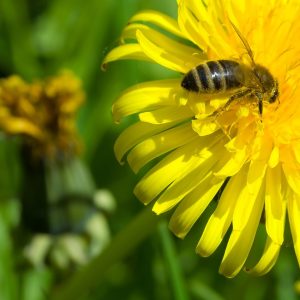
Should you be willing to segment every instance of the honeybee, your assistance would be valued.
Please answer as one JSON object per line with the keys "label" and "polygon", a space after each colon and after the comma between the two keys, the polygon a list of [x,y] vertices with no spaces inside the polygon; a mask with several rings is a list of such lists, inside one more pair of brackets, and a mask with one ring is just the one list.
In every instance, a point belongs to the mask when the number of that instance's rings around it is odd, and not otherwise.
{"label": "honeybee", "polygon": [[227,92],[235,92],[228,100],[225,105],[213,113],[213,115],[217,114],[222,111],[226,110],[233,101],[245,97],[251,98],[255,97],[257,99],[259,115],[262,117],[263,110],[263,100],[273,104],[278,99],[279,93],[277,81],[266,67],[255,63],[253,53],[247,41],[233,23],[231,23],[235,31],[242,42],[251,60],[251,66],[232,60],[224,60],[226,59],[205,62],[190,70],[182,79],[181,86],[188,91],[204,94],[210,94],[212,95]]}

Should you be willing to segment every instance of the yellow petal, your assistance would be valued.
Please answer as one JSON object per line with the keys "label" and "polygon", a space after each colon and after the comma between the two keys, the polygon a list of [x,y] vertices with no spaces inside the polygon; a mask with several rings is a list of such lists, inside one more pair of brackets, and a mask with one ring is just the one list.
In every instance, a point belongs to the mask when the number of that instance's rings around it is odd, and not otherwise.
{"label": "yellow petal", "polygon": [[207,59],[206,55],[205,55],[198,50],[182,44],[171,39],[153,30],[145,30],[147,31],[138,30],[136,34],[138,41],[144,52],[147,56],[157,63],[169,69],[183,73],[187,73],[189,70],[198,65],[206,59]]}
{"label": "yellow petal", "polygon": [[[199,31],[201,30],[199,20],[199,18],[193,13],[198,11],[197,7],[201,6],[203,4],[199,2],[201,1],[193,1],[193,5],[191,1],[190,0],[187,4],[187,1],[181,1],[178,6],[178,23],[181,30],[193,43],[197,45],[204,50],[206,50],[206,46],[203,45],[208,45],[208,39],[205,32]],[[203,33],[205,34],[200,34]]]}
{"label": "yellow petal", "polygon": [[144,52],[139,44],[124,44],[126,45],[121,45],[113,49],[107,54],[102,63],[102,69],[105,70],[108,63],[111,62],[118,60],[138,60],[151,61],[147,55]]}
{"label": "yellow petal", "polygon": [[279,158],[280,153],[279,152],[279,148],[275,146],[272,151],[270,156],[270,160],[269,158],[268,164],[270,168],[274,168],[279,162],[279,160],[280,156]]}
{"label": "yellow petal", "polygon": [[242,167],[245,163],[248,158],[247,147],[245,146],[240,150],[236,150],[236,152],[232,153],[230,158],[222,168],[215,173],[215,176],[220,177],[229,177],[234,175],[238,172],[239,172]]}
{"label": "yellow petal", "polygon": [[[186,71],[192,68],[207,59],[207,56],[197,49],[178,42],[162,34],[148,26],[143,24],[134,23],[126,26],[122,33],[121,37],[121,41],[124,43],[126,39],[133,40],[137,40],[143,48],[143,51],[153,60],[160,63],[162,65],[169,68],[168,65],[170,59],[177,62],[182,62],[182,64],[186,65]],[[147,48],[143,47],[143,42],[147,42],[149,46],[151,45],[162,54],[162,57],[157,61],[157,54],[149,52]],[[162,53],[166,53],[165,55]]]}
{"label": "yellow petal", "polygon": [[169,185],[176,179],[178,178],[188,171],[190,167],[194,165],[200,159],[199,154],[202,148],[209,147],[213,143],[221,137],[215,134],[204,138],[200,138],[193,142],[178,148],[169,154],[162,160],[151,169],[140,181],[135,188],[134,192],[138,199],[139,199],[146,204],[153,200],[156,197]]}
{"label": "yellow petal", "polygon": [[171,218],[169,226],[172,231],[176,235],[180,238],[184,238],[194,224],[198,219],[209,204],[211,202],[223,183],[223,180],[214,180],[214,178],[211,174],[199,183],[196,189],[186,196],[178,206],[175,211]]}
{"label": "yellow petal", "polygon": [[[132,23],[134,24],[128,24],[123,30],[120,38],[122,43],[126,43],[127,38],[129,40],[135,40],[135,43],[137,43],[136,37],[136,33],[138,29],[142,29],[146,30],[150,28],[149,27],[145,25],[136,23]],[[133,41],[129,41],[131,42]]]}
{"label": "yellow petal", "polygon": [[205,257],[211,255],[216,249],[222,241],[232,221],[232,218],[235,206],[241,187],[245,184],[244,180],[246,173],[247,168],[243,168],[242,170],[230,179],[225,188],[220,198],[216,209],[211,216],[206,226],[199,242],[196,248],[196,252]]}
{"label": "yellow petal", "polygon": [[148,112],[140,113],[139,115],[139,119],[143,122],[145,122],[153,124],[163,124],[171,122],[179,122],[192,117],[193,113],[188,106],[171,106],[169,107],[162,108]]}
{"label": "yellow petal", "polygon": [[[220,22],[222,16],[218,15],[212,11],[216,6],[216,2],[208,4],[197,0],[192,0],[188,1],[182,1],[178,13],[179,16],[178,20],[181,31],[192,41],[201,48],[207,51],[209,48],[210,54],[210,58],[217,57],[227,57],[231,55],[233,47],[229,43],[228,28],[225,29],[225,18]],[[225,13],[223,12],[219,7],[219,12]]]}
{"label": "yellow petal", "polygon": [[28,135],[38,140],[42,140],[44,139],[44,135],[42,131],[32,122],[28,121],[28,120],[16,117],[4,117],[0,122],[0,128],[6,133],[15,135],[16,134],[23,134]]}
{"label": "yellow petal", "polygon": [[124,91],[114,104],[112,110],[115,122],[119,122],[121,118],[133,114],[143,111],[147,110],[151,110],[166,106],[174,105],[178,105],[181,95],[184,95],[184,92],[180,86],[180,80],[176,79],[171,80],[164,80],[147,82],[136,85]]}
{"label": "yellow petal", "polygon": [[131,148],[145,139],[150,137],[171,127],[175,124],[170,123],[159,125],[155,125],[141,122],[137,122],[124,130],[120,135],[116,141],[114,147],[115,154],[120,164],[124,156]]}
{"label": "yellow petal", "polygon": [[[207,7],[203,3],[196,0],[192,0],[194,3],[194,9],[192,10],[199,20],[198,25],[201,29],[201,34],[204,35],[204,29],[206,33],[206,44],[217,53],[219,57],[225,57],[232,53],[233,46],[228,43],[229,41],[228,36],[229,32],[229,28],[226,28],[226,23],[227,19],[224,17],[224,13],[223,9],[217,6],[222,2],[218,1],[211,2]],[[218,8],[218,13],[214,12]],[[220,17],[223,20],[220,23]]]}
{"label": "yellow petal", "polygon": [[[242,230],[237,230],[233,229],[228,242],[222,262],[220,267],[219,272],[225,276],[230,278],[235,276],[239,272],[243,266],[247,258],[250,251],[261,216],[264,202],[262,196],[264,188],[261,191],[254,201],[254,205],[250,208],[250,213],[251,217],[248,221],[244,226]],[[247,201],[247,199],[241,199],[241,198],[237,201]]]}
{"label": "yellow petal", "polygon": [[250,163],[249,171],[247,177],[246,185],[240,190],[240,192],[235,209],[233,217],[233,230],[238,231],[243,231],[243,228],[251,221],[252,217],[252,212],[257,201],[258,194],[260,190],[264,180],[266,165],[265,161],[255,161]]}
{"label": "yellow petal", "polygon": [[272,169],[268,169],[266,173],[266,187],[265,200],[266,230],[268,235],[272,240],[276,244],[280,245],[283,243],[284,235],[284,229],[286,210],[286,202],[283,198],[281,191],[282,187],[281,182],[281,168],[282,167],[278,166]]}
{"label": "yellow petal", "polygon": [[288,183],[291,188],[295,193],[300,194],[300,170],[296,169],[295,169],[289,165],[284,163],[283,165],[282,163],[283,170]]}
{"label": "yellow petal", "polygon": [[196,133],[192,130],[190,122],[179,126],[175,127],[153,136],[143,141],[133,148],[127,157],[129,165],[130,165],[134,172],[138,172],[143,166],[153,159],[165,153],[175,149],[188,143],[198,137]]}
{"label": "yellow petal", "polygon": [[299,165],[300,162],[300,143],[299,141],[295,141],[293,144],[293,153],[296,160]]}
{"label": "yellow petal", "polygon": [[291,197],[290,196],[287,203],[288,205],[288,212],[290,227],[293,239],[295,251],[299,266],[300,264],[300,228],[299,224],[300,216],[300,196],[293,193]]}
{"label": "yellow petal", "polygon": [[193,190],[201,183],[202,179],[206,177],[208,173],[212,173],[213,168],[216,164],[221,158],[223,144],[218,142],[209,147],[210,146],[206,147],[200,151],[197,156],[192,165],[187,169],[181,175],[177,177],[175,181],[168,186],[168,187],[158,199],[153,207],[153,211],[158,214],[164,213],[172,208],[188,194]]}
{"label": "yellow petal", "polygon": [[261,276],[267,273],[272,269],[276,262],[279,255],[280,250],[281,246],[279,244],[275,243],[269,238],[267,238],[267,239],[264,251],[262,256],[258,263],[252,268],[249,269],[245,269],[246,272],[253,275],[260,276]]}
{"label": "yellow petal", "polygon": [[194,130],[200,135],[198,136],[204,136],[209,135],[215,132],[220,129],[220,127],[217,122],[214,121],[216,120],[211,120],[208,118],[206,118],[202,120],[197,119],[192,121],[192,125]]}
{"label": "yellow petal", "polygon": [[150,23],[158,26],[178,36],[183,37],[184,37],[180,30],[176,21],[172,18],[167,15],[164,14],[156,11],[149,10],[145,10],[138,13],[132,17],[129,21],[130,22],[150,22]]}

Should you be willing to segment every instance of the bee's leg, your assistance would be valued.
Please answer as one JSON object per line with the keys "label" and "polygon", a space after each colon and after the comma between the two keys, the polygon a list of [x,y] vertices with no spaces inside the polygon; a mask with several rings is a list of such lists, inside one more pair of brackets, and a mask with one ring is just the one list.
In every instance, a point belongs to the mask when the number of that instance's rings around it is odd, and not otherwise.
{"label": "bee's leg", "polygon": [[[220,125],[221,129],[222,127],[218,121],[218,116],[219,116],[228,109],[232,102],[234,102],[236,99],[244,97],[248,95],[250,95],[254,92],[250,89],[246,89],[235,94],[230,97],[223,107],[221,107],[208,116],[208,118],[213,118],[216,123]],[[233,123],[229,130],[228,130],[224,128],[222,129],[223,131],[229,139],[230,140],[231,138],[230,133],[231,127],[232,129]]]}
{"label": "bee's leg", "polygon": [[275,110],[277,110],[278,109],[280,105],[280,102],[279,97],[276,102],[277,102]]}
{"label": "bee's leg", "polygon": [[255,95],[258,101],[258,107],[260,118],[261,122],[262,121],[263,107],[263,101],[262,94],[260,93],[255,93]]}
{"label": "bee's leg", "polygon": [[250,89],[246,89],[231,96],[225,104],[224,106],[218,109],[212,113],[209,117],[212,116],[219,116],[222,112],[226,111],[229,106],[230,106],[232,102],[239,98],[241,98],[251,94],[252,92],[252,90]]}

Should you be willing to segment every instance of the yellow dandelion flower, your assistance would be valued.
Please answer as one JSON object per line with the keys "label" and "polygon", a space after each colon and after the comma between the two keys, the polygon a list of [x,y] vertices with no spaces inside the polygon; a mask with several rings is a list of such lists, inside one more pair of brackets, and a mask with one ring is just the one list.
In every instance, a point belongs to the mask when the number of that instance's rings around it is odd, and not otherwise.
{"label": "yellow dandelion flower", "polygon": [[[184,238],[221,188],[222,193],[208,221],[196,248],[197,253],[203,256],[210,256],[221,243],[226,233],[231,231],[219,272],[228,277],[234,277],[244,265],[251,249],[258,226],[263,215],[266,231],[265,251],[255,266],[246,269],[249,273],[261,275],[267,272],[274,266],[284,239],[285,216],[287,211],[297,259],[300,264],[300,228],[297,223],[300,217],[300,112],[298,83],[300,79],[300,45],[298,41],[300,9],[299,1],[280,0],[276,1],[178,0],[178,21],[156,11],[143,11],[134,16],[124,30],[121,38],[122,44],[111,51],[104,60],[104,64],[121,59],[130,59],[150,61],[185,75],[181,75],[174,79],[141,83],[125,91],[113,106],[113,114],[116,122],[129,115],[137,114],[140,120],[125,130],[115,144],[116,155],[120,163],[125,155],[130,166],[136,172],[157,157],[164,156],[139,182],[134,191],[137,197],[145,204],[155,201],[153,211],[159,215],[175,207],[169,226],[179,238]],[[231,67],[214,72],[207,61],[219,62],[226,61],[234,62],[248,70],[245,74]],[[241,86],[235,89],[229,89],[231,75]],[[228,104],[230,97],[245,90],[249,91],[241,94]],[[182,81],[190,73],[188,89]],[[223,93],[211,91],[217,89],[217,83],[223,87]],[[205,83],[211,93],[203,93]],[[241,79],[248,71],[251,78]],[[202,92],[193,92],[191,86],[201,91],[202,83]],[[265,71],[260,73],[258,66],[263,66]]]}

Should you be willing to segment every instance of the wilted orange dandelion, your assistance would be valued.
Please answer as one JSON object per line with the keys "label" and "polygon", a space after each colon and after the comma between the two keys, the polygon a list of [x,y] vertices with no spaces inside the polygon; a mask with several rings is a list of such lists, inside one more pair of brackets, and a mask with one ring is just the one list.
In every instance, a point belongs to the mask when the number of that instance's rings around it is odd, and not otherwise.
{"label": "wilted orange dandelion", "polygon": [[60,75],[49,78],[45,81],[35,82],[31,84],[27,83],[18,76],[11,76],[0,81],[0,129],[7,135],[21,135],[25,137],[24,141],[30,148],[33,156],[41,158],[49,157],[53,159],[59,152],[67,154],[75,154],[80,149],[75,122],[75,116],[80,106],[84,100],[84,94],[81,88],[81,81],[68,71],[64,71]]}

